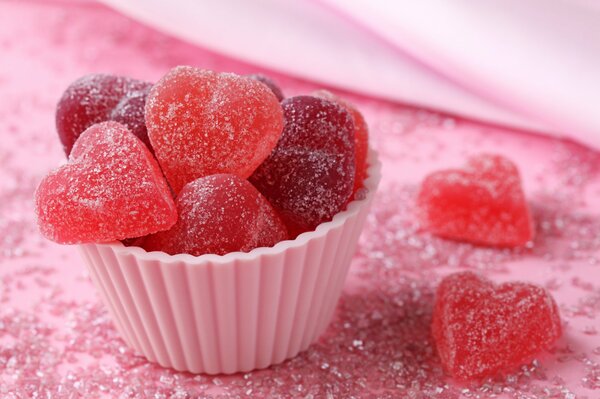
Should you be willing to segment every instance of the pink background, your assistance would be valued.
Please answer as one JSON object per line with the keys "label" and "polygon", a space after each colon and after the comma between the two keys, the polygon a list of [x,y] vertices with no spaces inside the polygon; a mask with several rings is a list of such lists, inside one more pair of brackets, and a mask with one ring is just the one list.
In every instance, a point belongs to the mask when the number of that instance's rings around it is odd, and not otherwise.
{"label": "pink background", "polygon": [[[457,397],[598,398],[600,394],[600,157],[596,152],[572,142],[493,127],[434,112],[341,92],[361,108],[370,126],[373,146],[378,149],[383,163],[384,180],[353,264],[338,311],[329,330],[317,344],[299,357],[268,370],[230,377],[195,376],[159,368],[134,355],[119,339],[89,279],[76,248],[56,245],[41,239],[34,224],[32,198],[36,184],[46,172],[65,160],[54,129],[54,107],[63,89],[75,78],[90,72],[111,72],[155,81],[173,65],[187,64],[240,73],[262,71],[276,78],[288,96],[313,91],[321,86],[280,75],[204,50],[149,29],[109,9],[86,2],[1,1],[0,6],[0,302],[0,397],[66,397],[162,398],[258,396],[285,397]],[[429,326],[433,289],[443,274],[464,269],[475,269],[497,281],[518,279],[538,283],[550,289],[561,309],[565,334],[550,353],[541,354],[535,362],[507,378],[476,384],[458,384],[444,378],[430,341]],[[435,239],[417,230],[412,199],[424,174],[442,167],[459,166],[467,155],[489,150],[507,155],[520,166],[539,232],[533,248],[515,251],[486,249]]]}
{"label": "pink background", "polygon": [[591,0],[454,0],[450,2],[435,0],[405,1],[371,0],[309,0],[300,2],[225,0],[216,1],[206,0],[101,0],[116,9],[152,26],[199,45],[252,63],[317,82],[324,82],[365,94],[433,108],[494,123],[570,137],[597,148],[600,143],[600,123],[597,106],[600,100],[600,7]]}

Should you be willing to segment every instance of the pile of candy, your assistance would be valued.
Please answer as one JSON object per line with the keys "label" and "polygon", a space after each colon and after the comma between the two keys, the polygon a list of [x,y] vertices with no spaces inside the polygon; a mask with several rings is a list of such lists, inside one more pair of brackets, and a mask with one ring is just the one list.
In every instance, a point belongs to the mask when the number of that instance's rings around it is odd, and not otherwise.
{"label": "pile of candy", "polygon": [[[367,167],[368,131],[364,118],[353,106],[326,91],[286,99],[272,80],[260,75],[241,76],[187,67],[176,67],[155,84],[109,75],[92,75],[76,81],[66,90],[57,108],[57,130],[70,161],[44,178],[36,193],[36,207],[40,229],[47,238],[63,244],[125,240],[129,244],[172,254],[223,254],[273,245],[312,230],[344,209],[353,198],[359,198]],[[437,351],[448,375],[461,379],[479,378],[509,371],[530,360],[537,352],[549,348],[561,334],[561,322],[555,302],[545,289],[521,282],[496,285],[472,273],[460,273],[446,277],[438,288],[432,326]],[[469,160],[466,168],[434,172],[424,180],[418,198],[418,213],[423,229],[441,237],[497,247],[525,246],[535,238],[533,224],[517,167],[505,157],[485,154]]]}
{"label": "pile of candy", "polygon": [[36,191],[36,204],[40,229],[47,238],[63,244],[125,240],[128,244],[168,253],[221,254],[272,245],[315,228],[345,208],[366,177],[367,127],[359,112],[333,95],[303,96],[284,99],[281,90],[269,79],[260,75],[241,76],[189,67],[175,67],[155,84],[112,75],[92,75],[77,80],[64,93],[57,107],[57,130],[70,161],[47,176]]}

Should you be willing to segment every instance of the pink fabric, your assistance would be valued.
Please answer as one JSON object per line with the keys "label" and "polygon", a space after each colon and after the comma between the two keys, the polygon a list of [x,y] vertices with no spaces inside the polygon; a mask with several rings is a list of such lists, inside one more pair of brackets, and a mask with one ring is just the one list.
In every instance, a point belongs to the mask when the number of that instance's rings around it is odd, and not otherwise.
{"label": "pink fabric", "polygon": [[103,0],[108,4],[155,27],[219,52],[290,74],[367,94],[442,110],[491,122],[569,137],[600,148],[600,74],[600,7],[589,1],[546,0],[518,1],[483,0],[475,3],[465,0],[450,2],[431,0],[415,2],[401,1],[317,0],[305,2],[280,2],[276,0],[249,2],[239,0],[213,1],[180,0],[166,3],[158,0]]}
{"label": "pink fabric", "polygon": [[[150,364],[126,348],[90,280],[77,248],[49,243],[38,234],[33,215],[33,192],[41,177],[65,159],[54,126],[55,103],[66,86],[81,75],[97,71],[122,74],[154,81],[175,65],[186,64],[239,73],[263,72],[274,76],[288,96],[315,91],[321,86],[269,71],[191,45],[148,28],[109,9],[89,2],[0,1],[0,397],[62,397],[78,398],[163,397],[167,398],[206,397],[220,392],[225,397],[251,397],[268,388],[272,394],[261,396],[366,397],[389,390],[391,397],[418,397],[456,399],[463,397],[491,397],[490,390],[505,393],[494,397],[597,398],[600,391],[600,214],[600,159],[596,152],[571,142],[495,127],[364,96],[340,93],[363,112],[370,127],[372,144],[379,152],[384,176],[352,264],[336,314],[326,334],[305,353],[277,367],[247,375],[215,378],[179,373]],[[461,385],[444,378],[429,340],[432,294],[439,279],[450,272],[473,269],[496,281],[523,280],[547,286],[561,308],[565,334],[551,353],[540,354],[537,363],[508,379],[485,386]],[[533,248],[515,252],[494,250],[436,239],[416,230],[413,199],[422,177],[436,169],[461,165],[467,156],[485,151],[499,152],[514,160],[523,174],[525,192],[531,204],[538,232]]]}

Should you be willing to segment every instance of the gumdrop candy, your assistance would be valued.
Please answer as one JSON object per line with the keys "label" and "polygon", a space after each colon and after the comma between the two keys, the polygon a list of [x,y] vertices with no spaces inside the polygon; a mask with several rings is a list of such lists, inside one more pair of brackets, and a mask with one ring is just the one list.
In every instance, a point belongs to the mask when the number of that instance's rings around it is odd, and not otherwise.
{"label": "gumdrop candy", "polygon": [[149,84],[141,89],[127,91],[116,106],[112,110],[108,120],[115,121],[127,126],[129,130],[142,141],[154,155],[154,151],[149,140],[145,120],[145,105],[148,94],[152,86]]}
{"label": "gumdrop candy", "polygon": [[427,176],[422,184],[418,199],[420,221],[424,228],[436,235],[446,238],[493,246],[504,247],[523,246],[534,239],[534,230],[529,208],[521,184],[521,180],[517,167],[508,159],[499,155],[484,154],[470,159],[464,170],[453,169],[438,171]]}
{"label": "gumdrop candy", "polygon": [[355,172],[354,124],[350,114],[342,107],[330,101],[310,96],[301,96],[286,99],[282,102],[285,124],[281,138],[272,153],[249,179],[273,205],[285,222],[292,238],[305,231],[313,230],[320,224],[329,220],[346,206],[352,194]]}
{"label": "gumdrop candy", "polygon": [[268,247],[288,238],[286,228],[268,201],[246,180],[232,174],[218,174],[197,179],[184,186],[176,200],[179,217],[178,222],[169,230],[151,235],[141,240],[141,246],[148,251],[163,251],[170,254],[186,253],[196,256],[204,254],[214,254],[223,255],[227,253],[239,251],[246,252],[258,247]]}
{"label": "gumdrop candy", "polygon": [[354,194],[363,187],[363,182],[367,175],[367,162],[369,143],[369,139],[368,126],[363,116],[355,106],[336,95],[326,90],[317,90],[313,95],[335,102],[344,107],[352,116],[355,128],[355,142],[356,164],[356,170],[354,188]]}
{"label": "gumdrop candy", "polygon": [[348,154],[355,161],[354,124],[349,112],[339,105],[331,101],[313,96],[297,96],[286,99],[282,102],[285,124],[277,148],[303,148],[307,150],[318,150],[332,154]]}
{"label": "gumdrop candy", "polygon": [[303,232],[313,230],[321,223],[332,219],[334,215],[342,210],[351,194],[353,181],[350,177],[354,167],[350,158],[335,154],[330,154],[320,151],[307,151],[300,148],[291,148],[277,151],[257,170],[250,180],[273,205],[287,226],[291,237],[295,237]]}
{"label": "gumdrop candy", "polygon": [[179,192],[185,184],[198,178],[215,174],[228,173],[247,178],[271,152],[277,143],[283,129],[283,115],[280,103],[268,87],[259,81],[229,73],[221,73],[190,67],[180,66],[169,71],[151,90],[146,103],[146,123],[150,140],[167,179],[175,192]]}
{"label": "gumdrop candy", "polygon": [[543,288],[530,284],[519,282],[512,282],[496,285],[484,278],[471,272],[463,272],[450,275],[443,279],[437,290],[433,314],[432,333],[441,362],[446,372],[452,377],[463,380],[484,378],[510,372],[529,361],[541,351],[548,349],[561,336],[561,324],[557,305],[549,293]]}
{"label": "gumdrop candy", "polygon": [[[141,81],[125,77],[105,74],[91,74],[83,77],[75,81],[66,89],[58,103],[56,111],[56,125],[59,137],[68,156],[74,144],[79,136],[89,127],[96,123],[112,120],[122,122],[139,138],[146,144],[149,145],[144,119],[144,108],[145,98],[152,84],[148,82]],[[127,100],[135,97],[134,101]]]}
{"label": "gumdrop candy", "polygon": [[73,147],[68,163],[53,171],[42,180],[35,193],[36,211],[40,232],[49,239],[62,244],[105,242],[141,236],[168,229],[176,223],[177,211],[169,188],[156,161],[144,144],[123,125],[111,121],[93,125],[82,134]]}
{"label": "gumdrop candy", "polygon": [[267,86],[273,93],[277,98],[280,102],[284,99],[284,95],[280,87],[270,78],[264,75],[260,74],[251,74],[246,76],[255,80],[259,81]]}

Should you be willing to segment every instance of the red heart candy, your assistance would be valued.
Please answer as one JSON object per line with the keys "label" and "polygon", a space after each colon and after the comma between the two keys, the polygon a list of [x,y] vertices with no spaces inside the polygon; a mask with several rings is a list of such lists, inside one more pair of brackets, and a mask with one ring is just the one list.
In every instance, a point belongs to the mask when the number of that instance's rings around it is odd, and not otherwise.
{"label": "red heart candy", "polygon": [[170,228],[177,220],[176,208],[168,186],[157,163],[145,145],[124,126],[115,122],[105,122],[91,126],[80,136],[72,150],[68,164],[62,166],[45,177],[39,185],[35,195],[38,224],[43,235],[49,239],[62,244],[70,244],[92,242],[105,242],[141,236]]}
{"label": "red heart candy", "polygon": [[146,123],[150,140],[163,171],[172,188],[178,193],[186,183],[208,175],[225,173],[247,178],[265,160],[277,143],[283,128],[283,113],[278,100],[268,87],[257,80],[228,73],[218,73],[191,67],[175,67],[152,88],[146,103]]}
{"label": "red heart candy", "polygon": [[423,227],[434,234],[445,238],[468,241],[479,244],[498,246],[522,246],[534,238],[534,230],[529,208],[522,189],[518,169],[510,160],[498,155],[481,155],[470,159],[465,170],[456,170],[452,169],[435,172],[426,177],[422,184],[418,198],[419,214]]}
{"label": "red heart candy", "polygon": [[548,348],[561,334],[560,318],[556,304],[548,292],[542,288],[531,284],[513,282],[496,285],[482,277],[470,272],[455,273],[445,278],[438,287],[433,315],[432,332],[443,367],[452,376],[459,379],[470,379],[491,376],[513,369],[529,361],[539,352]]}

